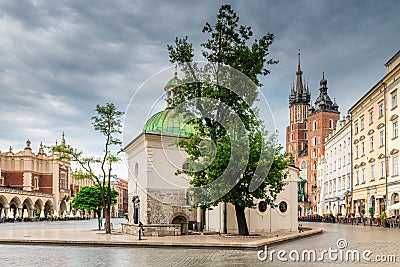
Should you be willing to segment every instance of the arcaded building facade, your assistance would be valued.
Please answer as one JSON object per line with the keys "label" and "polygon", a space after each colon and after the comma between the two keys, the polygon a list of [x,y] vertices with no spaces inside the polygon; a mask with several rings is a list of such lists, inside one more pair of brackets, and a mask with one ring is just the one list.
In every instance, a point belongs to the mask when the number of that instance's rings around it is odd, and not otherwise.
{"label": "arcaded building facade", "polygon": [[[70,212],[71,190],[72,173],[70,167],[70,162],[67,160],[59,160],[59,153],[46,154],[43,145],[40,144],[38,153],[34,153],[31,147],[31,142],[27,139],[25,149],[14,154],[11,147],[8,152],[0,153],[0,217],[21,217],[50,216],[55,212],[61,216]],[[62,137],[61,145],[65,145],[64,133]]]}

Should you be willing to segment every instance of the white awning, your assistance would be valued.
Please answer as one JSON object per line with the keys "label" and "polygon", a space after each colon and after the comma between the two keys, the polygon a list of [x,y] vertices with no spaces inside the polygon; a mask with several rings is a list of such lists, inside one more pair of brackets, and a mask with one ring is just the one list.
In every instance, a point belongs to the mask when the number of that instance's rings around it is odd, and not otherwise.
{"label": "white awning", "polygon": [[400,202],[395,204],[394,204],[387,207],[387,210],[399,210],[400,208]]}

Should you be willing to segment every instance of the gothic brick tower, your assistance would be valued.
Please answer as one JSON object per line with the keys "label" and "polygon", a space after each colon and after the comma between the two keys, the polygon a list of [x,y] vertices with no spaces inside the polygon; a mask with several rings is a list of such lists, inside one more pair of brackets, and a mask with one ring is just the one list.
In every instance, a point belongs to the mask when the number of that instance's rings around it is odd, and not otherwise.
{"label": "gothic brick tower", "polygon": [[310,99],[311,95],[309,90],[305,83],[303,85],[302,75],[303,73],[301,69],[300,62],[300,49],[298,55],[298,68],[296,74],[296,84],[294,89],[294,85],[291,86],[291,92],[289,97],[290,119],[290,123],[286,130],[286,151],[291,154],[294,159],[295,166],[300,167],[300,162],[303,157],[307,156],[307,144],[308,146],[307,137],[307,118],[308,112],[310,105]]}
{"label": "gothic brick tower", "polygon": [[308,169],[307,175],[308,187],[308,193],[309,201],[311,205],[313,213],[317,213],[317,191],[316,193],[317,185],[317,169],[318,159],[324,155],[325,149],[325,138],[334,128],[337,122],[340,118],[339,106],[337,105],[336,101],[332,101],[328,95],[327,81],[324,76],[324,71],[320,83],[320,93],[315,102],[314,106],[310,107],[307,120],[308,122]]}

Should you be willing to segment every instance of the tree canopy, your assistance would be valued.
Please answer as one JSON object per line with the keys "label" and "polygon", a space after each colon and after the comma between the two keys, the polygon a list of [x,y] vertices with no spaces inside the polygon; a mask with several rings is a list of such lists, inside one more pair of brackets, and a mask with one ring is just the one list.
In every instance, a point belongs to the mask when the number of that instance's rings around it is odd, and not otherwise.
{"label": "tree canopy", "polygon": [[188,123],[192,123],[197,131],[191,135],[189,139],[181,139],[179,143],[188,154],[189,168],[180,170],[176,173],[184,173],[193,177],[190,181],[194,205],[203,207],[214,206],[221,202],[234,204],[240,234],[248,235],[248,232],[244,208],[255,208],[254,199],[262,199],[275,208],[274,200],[285,184],[282,179],[288,166],[285,153],[281,153],[282,147],[276,143],[275,129],[266,129],[263,121],[254,105],[259,96],[258,89],[262,85],[258,77],[271,73],[266,66],[279,63],[269,57],[269,48],[275,38],[271,32],[258,39],[252,39],[253,32],[249,26],[239,25],[239,18],[230,5],[222,5],[217,15],[216,23],[212,25],[207,22],[201,31],[209,36],[209,40],[201,44],[202,48],[201,54],[209,62],[203,66],[194,61],[194,49],[187,36],[183,38],[176,38],[175,43],[167,46],[171,63],[178,63],[185,76],[181,85],[174,89],[175,96],[170,103],[179,114],[193,114],[197,116],[189,116]]}
{"label": "tree canopy", "polygon": [[[92,179],[99,188],[102,204],[105,210],[106,226],[106,233],[110,235],[111,231],[110,216],[112,202],[111,199],[111,182],[112,172],[114,164],[121,160],[120,159],[117,154],[121,151],[122,141],[118,138],[121,133],[123,112],[117,110],[113,103],[107,103],[103,106],[98,104],[95,110],[97,114],[91,118],[94,129],[102,134],[104,138],[104,148],[101,152],[103,156],[85,156],[83,152],[69,145],[62,144],[57,146],[52,147],[52,151],[59,153],[61,159],[65,158],[77,163],[83,171],[81,172],[74,173],[74,179]],[[101,174],[95,174],[96,167],[100,168]]]}

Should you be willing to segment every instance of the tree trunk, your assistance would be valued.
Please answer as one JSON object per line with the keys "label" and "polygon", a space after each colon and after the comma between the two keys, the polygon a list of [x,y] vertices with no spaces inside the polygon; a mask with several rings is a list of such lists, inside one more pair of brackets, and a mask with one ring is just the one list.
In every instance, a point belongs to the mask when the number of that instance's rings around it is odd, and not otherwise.
{"label": "tree trunk", "polygon": [[100,218],[101,216],[101,212],[100,209],[97,213],[98,225],[98,229],[100,232],[101,228]]}
{"label": "tree trunk", "polygon": [[237,221],[239,233],[239,235],[243,235],[248,236],[249,234],[247,223],[244,210],[246,209],[242,206],[235,205],[235,208]]}
{"label": "tree trunk", "polygon": [[111,227],[110,212],[110,208],[108,207],[107,206],[105,214],[106,222],[105,226],[106,230],[106,234],[111,234]]}

